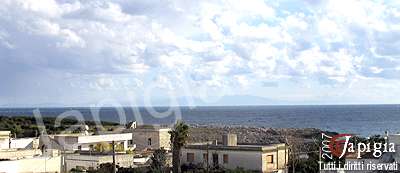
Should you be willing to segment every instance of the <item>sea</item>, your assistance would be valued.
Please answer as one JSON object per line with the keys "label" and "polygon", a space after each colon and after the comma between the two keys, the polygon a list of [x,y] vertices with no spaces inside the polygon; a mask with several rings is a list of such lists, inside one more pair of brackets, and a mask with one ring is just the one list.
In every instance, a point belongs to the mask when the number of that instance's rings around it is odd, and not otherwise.
{"label": "sea", "polygon": [[296,106],[224,106],[202,107],[105,107],[101,108],[93,107],[45,108],[0,108],[0,116],[32,116],[45,117],[74,118],[88,120],[98,120],[124,123],[136,120],[137,121],[144,124],[172,124],[177,120],[182,120],[189,124],[204,125],[229,126],[241,126],[283,128],[317,128],[323,130],[341,133],[349,133],[363,136],[382,135],[387,131],[390,133],[400,133],[400,105],[300,105]]}

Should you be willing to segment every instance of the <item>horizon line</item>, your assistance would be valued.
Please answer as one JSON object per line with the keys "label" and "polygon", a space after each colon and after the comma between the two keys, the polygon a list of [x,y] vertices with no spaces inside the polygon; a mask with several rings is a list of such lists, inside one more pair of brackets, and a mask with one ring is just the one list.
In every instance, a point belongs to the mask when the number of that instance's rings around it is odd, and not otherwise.
{"label": "horizon line", "polygon": [[247,107],[278,106],[378,106],[391,105],[395,106],[396,105],[400,106],[400,103],[353,103],[333,104],[327,103],[329,104],[253,104],[245,105],[247,104],[231,105],[158,105],[150,106],[142,105],[132,106],[128,105],[114,106],[105,106],[101,107],[95,106],[0,106],[0,109],[13,109],[11,108],[20,109],[42,108],[96,108],[113,108],[120,107],[124,108],[135,107],[140,108],[157,107],[161,108],[170,107]]}

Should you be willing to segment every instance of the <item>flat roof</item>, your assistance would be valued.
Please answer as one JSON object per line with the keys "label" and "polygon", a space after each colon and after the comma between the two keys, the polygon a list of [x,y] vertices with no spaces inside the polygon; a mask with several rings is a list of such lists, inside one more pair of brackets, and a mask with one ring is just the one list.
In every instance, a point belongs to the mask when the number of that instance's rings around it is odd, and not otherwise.
{"label": "flat roof", "polygon": [[117,141],[121,141],[132,140],[132,133],[111,133],[113,134],[108,134],[90,135],[72,134],[68,134],[56,135],[53,137],[60,138],[75,138],[77,139],[77,143],[93,143],[104,142]]}
{"label": "flat roof", "polygon": [[170,127],[164,126],[160,126],[144,125],[140,125],[138,126],[134,129],[132,130],[135,131],[170,131],[171,129]]}
{"label": "flat roof", "polygon": [[186,149],[190,149],[205,150],[209,149],[210,150],[227,150],[246,151],[261,151],[259,152],[276,151],[277,149],[282,150],[280,149],[284,150],[286,145],[283,143],[279,144],[275,144],[263,145],[250,145],[252,144],[242,145],[231,146],[221,145],[214,145],[208,144],[210,145],[204,144],[189,144],[185,146]]}

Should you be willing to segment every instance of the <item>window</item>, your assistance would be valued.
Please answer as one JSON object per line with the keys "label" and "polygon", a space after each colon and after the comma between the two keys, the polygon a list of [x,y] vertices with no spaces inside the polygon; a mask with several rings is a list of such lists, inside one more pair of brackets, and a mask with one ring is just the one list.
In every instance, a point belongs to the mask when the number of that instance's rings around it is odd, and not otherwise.
{"label": "window", "polygon": [[133,145],[133,140],[128,140],[128,144],[131,145]]}
{"label": "window", "polygon": [[267,163],[273,163],[273,155],[267,155],[267,160],[266,158]]}
{"label": "window", "polygon": [[191,163],[194,162],[194,153],[187,153],[187,162]]}
{"label": "window", "polygon": [[229,159],[228,154],[223,154],[223,163],[226,164],[228,163]]}
{"label": "window", "polygon": [[208,160],[208,154],[207,153],[203,153],[203,160],[206,164]]}
{"label": "window", "polygon": [[151,146],[152,145],[152,141],[151,138],[148,138],[148,145]]}

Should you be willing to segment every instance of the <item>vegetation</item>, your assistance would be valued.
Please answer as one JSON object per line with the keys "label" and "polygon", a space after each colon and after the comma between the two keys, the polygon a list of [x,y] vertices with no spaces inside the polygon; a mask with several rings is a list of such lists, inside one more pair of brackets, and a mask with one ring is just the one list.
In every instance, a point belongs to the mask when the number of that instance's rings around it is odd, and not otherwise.
{"label": "vegetation", "polygon": [[96,170],[90,170],[86,172],[90,173],[112,173],[113,171],[113,164],[111,163],[102,163],[104,164],[100,164],[99,168]]}
{"label": "vegetation", "polygon": [[161,148],[154,151],[153,156],[151,158],[151,165],[150,167],[152,172],[155,173],[164,173],[168,172],[167,169],[167,151],[165,149]]}
{"label": "vegetation", "polygon": [[322,142],[320,134],[315,134],[314,136],[310,136],[312,142],[308,141],[307,143],[303,138],[287,135],[285,135],[285,143],[289,150],[289,154],[288,171],[291,173],[315,173],[319,172],[319,167],[318,163],[319,159],[319,152]]}
{"label": "vegetation", "polygon": [[[79,122],[74,119],[63,119],[58,127],[55,126],[56,118],[54,117],[43,117],[43,123],[44,127],[37,124],[35,117],[21,116],[16,117],[0,116],[0,130],[7,130],[11,131],[13,136],[20,137],[38,137],[45,127],[47,134],[55,134],[60,133],[65,131],[69,128],[74,125],[81,124],[85,124],[89,126],[92,130],[95,129],[96,123],[95,121],[91,121]],[[110,122],[100,122],[104,126],[114,126],[119,124]]]}
{"label": "vegetation", "polygon": [[181,170],[182,168],[182,172],[201,173],[255,173],[260,171],[247,170],[243,168],[239,167],[238,167],[234,169],[229,169],[225,168],[221,165],[219,165],[216,167],[214,167],[207,171],[201,164],[183,164]]}
{"label": "vegetation", "polygon": [[173,172],[176,173],[180,173],[180,157],[181,149],[186,143],[188,139],[189,135],[189,126],[183,122],[182,121],[178,121],[175,125],[174,128],[168,133],[172,136],[170,138],[172,147],[172,151],[173,157],[172,155]]}

